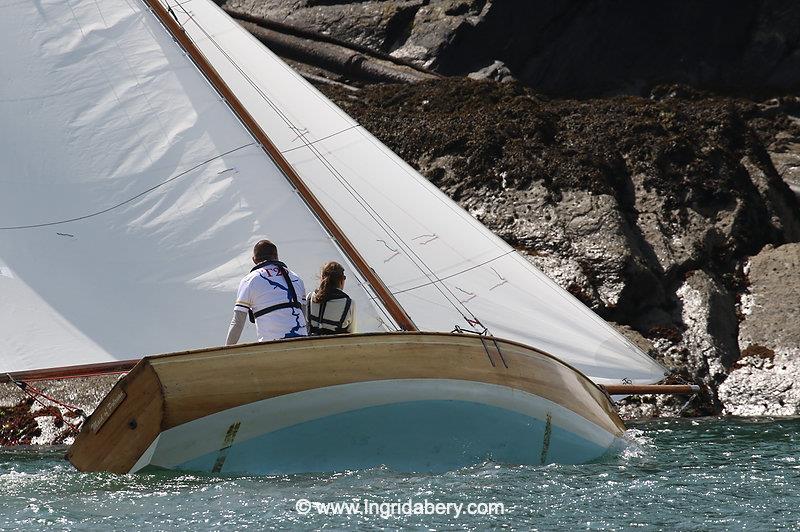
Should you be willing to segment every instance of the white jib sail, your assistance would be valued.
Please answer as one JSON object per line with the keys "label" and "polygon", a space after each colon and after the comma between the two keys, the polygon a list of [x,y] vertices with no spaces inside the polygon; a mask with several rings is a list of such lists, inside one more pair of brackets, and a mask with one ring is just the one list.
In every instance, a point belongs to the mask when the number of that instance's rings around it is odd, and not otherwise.
{"label": "white jib sail", "polygon": [[[135,358],[154,353],[222,345],[231,315],[239,279],[249,271],[252,244],[265,236],[277,242],[282,259],[313,287],[320,264],[331,259],[348,264],[291,186],[152,13],[140,0],[46,0],[0,4],[0,161],[0,373]],[[359,324],[366,330],[380,330],[385,314],[355,282],[347,287],[357,304]]]}
{"label": "white jib sail", "polygon": [[468,214],[404,162],[267,49],[209,0],[161,1],[171,7],[184,29],[306,182],[394,294],[421,330],[450,331],[457,327],[487,331],[496,336],[519,341],[547,351],[580,369],[598,383],[617,383],[626,379],[636,383],[652,383],[663,379],[664,369]]}

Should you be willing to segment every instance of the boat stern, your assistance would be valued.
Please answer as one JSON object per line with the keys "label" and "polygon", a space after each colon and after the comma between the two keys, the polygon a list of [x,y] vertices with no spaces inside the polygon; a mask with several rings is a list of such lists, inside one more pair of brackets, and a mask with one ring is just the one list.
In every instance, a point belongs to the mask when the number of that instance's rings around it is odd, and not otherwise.
{"label": "boat stern", "polygon": [[85,472],[105,471],[122,474],[130,472],[139,458],[150,446],[161,431],[164,408],[164,398],[160,380],[147,359],[143,359],[125,376],[119,380],[83,425],[82,429],[67,454],[67,459],[79,470]]}

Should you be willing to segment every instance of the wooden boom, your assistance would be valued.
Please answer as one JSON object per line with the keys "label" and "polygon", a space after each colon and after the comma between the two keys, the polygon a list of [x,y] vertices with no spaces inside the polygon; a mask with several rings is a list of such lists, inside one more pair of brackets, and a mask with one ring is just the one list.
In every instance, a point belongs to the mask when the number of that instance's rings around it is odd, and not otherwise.
{"label": "wooden boom", "polygon": [[16,381],[33,381],[87,377],[99,375],[128,373],[139,361],[140,360],[128,360],[60,367],[40,369],[6,373],[0,374],[0,384]]}
{"label": "wooden boom", "polygon": [[607,385],[603,386],[610,395],[626,395],[649,394],[665,394],[688,395],[699,393],[702,388],[698,385],[663,385],[656,384],[652,385]]}

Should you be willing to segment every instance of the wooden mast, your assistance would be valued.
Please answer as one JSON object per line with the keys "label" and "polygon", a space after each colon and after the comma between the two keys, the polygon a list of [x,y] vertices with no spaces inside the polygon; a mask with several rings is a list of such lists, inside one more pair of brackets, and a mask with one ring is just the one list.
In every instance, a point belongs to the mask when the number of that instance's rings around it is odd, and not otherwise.
{"label": "wooden mast", "polygon": [[[326,230],[337,242],[340,248],[372,287],[386,309],[401,329],[408,331],[418,331],[417,327],[393,295],[301,178],[225,82],[176,21],[161,4],[159,0],[143,0],[192,60],[201,72],[223,98],[271,159],[275,162]],[[67,378],[127,372],[139,361],[137,360],[122,361],[43,369],[0,374],[0,384],[14,381],[39,380]]]}
{"label": "wooden mast", "polygon": [[297,190],[301,197],[331,236],[336,240],[340,248],[369,283],[382,303],[401,329],[408,331],[418,330],[410,317],[400,305],[388,288],[370,266],[291,165],[280,152],[268,136],[218,73],[188,36],[183,29],[158,0],[144,0],[161,22],[186,52],[199,69],[223,98],[245,126]]}

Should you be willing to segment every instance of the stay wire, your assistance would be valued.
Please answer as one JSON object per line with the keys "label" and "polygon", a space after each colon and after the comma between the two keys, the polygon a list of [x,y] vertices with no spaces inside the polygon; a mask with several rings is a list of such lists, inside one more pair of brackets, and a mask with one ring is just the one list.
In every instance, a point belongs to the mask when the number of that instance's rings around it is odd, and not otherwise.
{"label": "stay wire", "polygon": [[[176,5],[200,30],[206,37],[229,62],[256,91],[259,95],[281,118],[293,131],[297,132],[299,138],[308,146],[308,142],[300,132],[298,128],[294,127],[291,123],[250,77],[203,27],[194,17],[194,16],[185,9],[183,4]],[[363,276],[358,272],[359,276],[362,277],[360,284],[364,289],[368,297],[371,301],[375,302],[379,299],[377,295]],[[382,305],[376,306],[389,322],[394,322],[394,319]],[[355,125],[327,136],[324,138],[329,138],[360,126],[357,124]],[[288,152],[305,146],[299,146],[285,151]],[[335,240],[336,239],[332,239],[335,245],[339,247]],[[372,293],[365,287],[370,287]],[[324,140],[318,138],[317,142]]]}
{"label": "stay wire", "polygon": [[443,282],[438,276],[400,235],[368,203],[355,189],[343,175],[319,151],[315,146],[308,145],[309,149],[328,170],[331,174],[356,200],[373,220],[383,229],[394,244],[404,249],[407,255],[413,259],[412,263],[431,281],[424,286],[434,286],[446,300],[463,318],[467,319],[459,305],[476,320],[480,321],[474,315]]}
{"label": "stay wire", "polygon": [[64,408],[74,415],[79,416],[85,419],[87,417],[84,411],[76,406],[68,404],[58,400],[26,382],[15,379],[8,373],[6,374],[10,381],[26,394],[43,407],[45,408],[49,407],[38,398],[41,397],[51,402]]}
{"label": "stay wire", "polygon": [[[304,136],[301,129],[296,127],[280,108],[276,106],[253,80],[240,66],[198,22],[181,4],[179,7],[184,13],[200,30],[206,37],[242,76],[268,105],[277,113],[290,129],[298,133],[298,137],[312,152],[315,156],[347,190],[373,219],[377,223],[385,230],[394,243],[410,252],[430,273],[426,273],[425,269],[412,260],[416,267],[429,279],[434,276],[432,282],[452,307],[467,319],[457,305],[453,303],[436,283],[440,283],[435,274],[413,250],[408,244],[403,241],[382,217],[367,204],[365,199],[360,195],[344,177]],[[445,287],[453,298],[477,321],[479,321],[469,309],[462,304],[449,288]]]}
{"label": "stay wire", "polygon": [[[478,318],[458,298],[436,273],[433,269],[428,266],[425,262],[379,213],[378,214],[334,165],[314,146],[308,145],[309,149],[347,191],[351,194],[367,213],[387,234],[393,243],[405,250],[407,255],[416,259],[411,261],[430,282],[425,286],[434,286],[446,300],[465,320],[469,322],[461,308],[475,320],[479,322]],[[404,209],[399,209],[405,213]]]}
{"label": "stay wire", "polygon": [[178,6],[194,23],[206,37],[242,76],[268,105],[277,113],[290,129],[298,133],[298,137],[314,155],[331,173],[375,222],[379,224],[396,245],[405,248],[406,252],[417,260],[411,262],[432,282],[427,284],[435,286],[448,303],[469,323],[471,322],[460,308],[472,317],[475,322],[481,322],[463,302],[452,291],[410,246],[396,232],[366,201],[349,182],[327,159],[313,144],[306,139],[300,128],[296,127],[280,108],[275,104],[240,66],[183,6]]}

